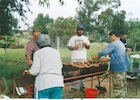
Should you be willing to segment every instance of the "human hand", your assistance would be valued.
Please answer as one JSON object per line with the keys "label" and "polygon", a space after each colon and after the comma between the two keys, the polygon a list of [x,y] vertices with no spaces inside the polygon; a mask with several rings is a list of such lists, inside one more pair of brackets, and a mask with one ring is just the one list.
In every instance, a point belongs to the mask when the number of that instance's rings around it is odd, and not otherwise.
{"label": "human hand", "polygon": [[96,55],[95,55],[91,58],[94,59],[98,58],[98,54]]}
{"label": "human hand", "polygon": [[30,75],[30,70],[24,70],[24,73],[23,71],[22,76],[26,74]]}
{"label": "human hand", "polygon": [[132,51],[131,48],[127,48],[127,52],[131,52]]}
{"label": "human hand", "polygon": [[85,46],[86,48],[87,44],[88,43],[83,42],[83,46]]}
{"label": "human hand", "polygon": [[74,49],[74,50],[78,50],[79,46],[75,46]]}
{"label": "human hand", "polygon": [[29,60],[28,63],[29,66],[31,66],[33,62],[31,61],[33,60]]}
{"label": "human hand", "polygon": [[91,57],[88,61],[91,63],[93,60]]}
{"label": "human hand", "polygon": [[26,73],[27,75],[27,70],[24,70],[24,73],[23,71],[22,75],[23,77]]}

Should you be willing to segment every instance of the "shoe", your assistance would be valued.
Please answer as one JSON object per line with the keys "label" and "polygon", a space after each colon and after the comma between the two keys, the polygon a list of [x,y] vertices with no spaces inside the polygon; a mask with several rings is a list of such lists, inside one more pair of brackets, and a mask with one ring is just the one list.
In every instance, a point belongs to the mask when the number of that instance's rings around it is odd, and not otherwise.
{"label": "shoe", "polygon": [[84,92],[85,88],[86,87],[80,87],[80,91],[83,92]]}
{"label": "shoe", "polygon": [[72,88],[71,89],[69,92],[72,93],[76,91],[78,89]]}

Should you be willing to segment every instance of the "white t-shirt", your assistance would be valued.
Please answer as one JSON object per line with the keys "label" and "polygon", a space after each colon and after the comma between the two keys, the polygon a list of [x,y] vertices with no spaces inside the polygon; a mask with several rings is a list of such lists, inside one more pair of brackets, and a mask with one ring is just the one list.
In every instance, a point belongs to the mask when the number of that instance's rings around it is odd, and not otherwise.
{"label": "white t-shirt", "polygon": [[34,60],[30,70],[31,75],[37,75],[35,81],[35,85],[36,91],[44,90],[45,89],[56,87],[64,87],[63,77],[62,72],[62,66],[63,68],[62,62],[59,51],[57,51],[57,50],[50,47],[45,47],[35,52],[34,56]]}
{"label": "white t-shirt", "polygon": [[71,55],[71,59],[73,60],[77,59],[86,60],[87,56],[86,48],[83,46],[83,42],[87,43],[87,45],[90,45],[89,39],[85,36],[83,35],[79,36],[77,35],[73,35],[75,36],[71,37],[68,43],[68,46],[72,46],[73,47],[78,46],[79,47],[78,50],[73,50]]}

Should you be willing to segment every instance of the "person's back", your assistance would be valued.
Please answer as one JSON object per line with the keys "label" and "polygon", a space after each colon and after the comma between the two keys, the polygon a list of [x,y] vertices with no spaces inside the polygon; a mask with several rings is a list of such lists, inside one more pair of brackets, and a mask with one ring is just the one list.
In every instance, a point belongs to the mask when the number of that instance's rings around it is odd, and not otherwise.
{"label": "person's back", "polygon": [[[40,58],[41,62],[41,67],[40,72],[42,72],[38,74],[48,73],[49,75],[49,73],[52,74],[50,73],[59,74],[61,75],[62,73],[61,72],[62,66],[62,62],[60,58],[60,53],[55,49],[50,47],[46,47],[41,49],[37,51],[36,52],[36,56],[37,54]],[[56,65],[58,66],[53,66]]]}
{"label": "person's back", "polygon": [[35,98],[43,98],[56,99],[61,98],[62,94],[62,91],[64,86],[64,82],[62,72],[62,66],[63,68],[61,57],[59,51],[51,47],[50,39],[48,35],[42,34],[38,37],[38,38],[36,42],[37,45],[40,49],[34,53],[33,62],[33,63],[30,69],[26,71],[28,72],[27,73],[32,75],[35,76],[36,76],[35,83]]}

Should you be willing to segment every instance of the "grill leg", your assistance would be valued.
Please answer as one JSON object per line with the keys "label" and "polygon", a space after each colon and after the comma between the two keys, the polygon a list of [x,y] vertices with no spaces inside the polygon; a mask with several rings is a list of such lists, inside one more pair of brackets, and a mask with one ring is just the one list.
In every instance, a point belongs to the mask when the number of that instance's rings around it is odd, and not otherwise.
{"label": "grill leg", "polygon": [[93,77],[91,77],[91,88],[93,88]]}

